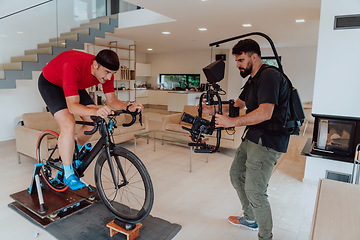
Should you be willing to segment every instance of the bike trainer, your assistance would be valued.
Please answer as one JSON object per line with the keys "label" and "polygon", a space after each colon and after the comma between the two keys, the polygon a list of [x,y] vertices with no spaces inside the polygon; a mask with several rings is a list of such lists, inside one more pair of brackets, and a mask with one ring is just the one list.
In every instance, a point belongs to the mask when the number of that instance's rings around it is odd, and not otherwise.
{"label": "bike trainer", "polygon": [[69,216],[79,211],[88,207],[98,199],[96,199],[97,191],[92,186],[77,190],[73,190],[69,189],[63,192],[57,192],[51,189],[45,184],[41,186],[39,174],[42,164],[36,164],[30,186],[28,189],[10,195],[15,201],[9,204],[9,207],[11,207],[30,220],[31,220],[43,227],[45,227],[54,222]]}

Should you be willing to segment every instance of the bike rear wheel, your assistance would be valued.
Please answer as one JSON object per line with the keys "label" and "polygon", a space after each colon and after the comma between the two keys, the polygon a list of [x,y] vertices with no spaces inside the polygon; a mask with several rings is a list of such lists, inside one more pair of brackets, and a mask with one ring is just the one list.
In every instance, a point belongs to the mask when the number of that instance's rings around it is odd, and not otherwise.
{"label": "bike rear wheel", "polygon": [[106,152],[102,152],[97,161],[95,167],[95,181],[99,196],[105,205],[119,220],[130,223],[140,222],[148,216],[151,210],[153,203],[154,195],[152,183],[149,174],[144,165],[138,157],[130,151],[124,148],[116,146],[110,153],[111,157],[110,161],[113,163],[115,175],[115,184],[109,165]]}
{"label": "bike rear wheel", "polygon": [[52,189],[58,192],[62,192],[67,190],[69,187],[62,182],[62,177],[64,173],[62,167],[62,162],[60,155],[59,156],[58,141],[59,134],[55,132],[50,130],[46,130],[41,133],[38,139],[37,144],[36,154],[38,163],[43,163],[41,170],[41,175],[45,183]]}

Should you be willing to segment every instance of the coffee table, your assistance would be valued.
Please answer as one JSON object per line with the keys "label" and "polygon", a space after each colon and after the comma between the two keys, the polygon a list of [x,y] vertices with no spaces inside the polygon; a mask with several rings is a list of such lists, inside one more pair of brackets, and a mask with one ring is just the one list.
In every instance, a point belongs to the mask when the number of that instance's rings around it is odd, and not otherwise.
{"label": "coffee table", "polygon": [[[148,144],[150,139],[153,140],[154,144],[154,151],[156,151],[156,142],[159,141],[163,143],[165,142],[168,143],[189,147],[189,172],[192,172],[192,154],[194,150],[194,148],[195,147],[187,145],[192,141],[188,137],[177,133],[159,130],[150,130],[150,131],[143,133],[138,134],[134,134],[134,150],[136,153],[136,142],[137,138],[143,138],[148,140]],[[208,157],[206,154],[206,162],[208,162]],[[204,139],[205,141],[208,139]]]}

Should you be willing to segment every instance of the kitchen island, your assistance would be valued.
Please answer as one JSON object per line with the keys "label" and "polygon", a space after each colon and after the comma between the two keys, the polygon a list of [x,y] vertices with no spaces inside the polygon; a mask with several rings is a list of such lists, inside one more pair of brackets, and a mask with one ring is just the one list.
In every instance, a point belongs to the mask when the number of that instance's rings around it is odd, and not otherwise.
{"label": "kitchen island", "polygon": [[188,91],[169,91],[168,94],[168,111],[175,112],[182,112],[185,105],[198,105],[199,103],[199,99],[202,92]]}

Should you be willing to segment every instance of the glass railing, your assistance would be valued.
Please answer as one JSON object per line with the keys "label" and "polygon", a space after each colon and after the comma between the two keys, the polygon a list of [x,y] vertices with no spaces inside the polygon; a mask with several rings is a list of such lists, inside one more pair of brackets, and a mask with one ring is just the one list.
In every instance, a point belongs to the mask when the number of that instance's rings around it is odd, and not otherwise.
{"label": "glass railing", "polygon": [[12,1],[6,1],[6,4],[0,3],[0,69],[10,63],[12,57],[23,56],[25,50],[37,49],[37,45],[43,43],[48,43],[50,39],[59,38],[61,33],[71,32],[71,28],[79,27],[83,23],[89,22],[92,19],[108,15],[112,12],[116,13],[124,11],[136,10],[138,7],[119,0],[118,9],[111,9],[107,4],[108,0],[34,0],[30,1],[14,0]]}

